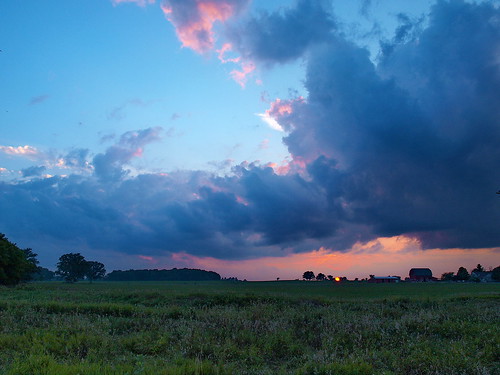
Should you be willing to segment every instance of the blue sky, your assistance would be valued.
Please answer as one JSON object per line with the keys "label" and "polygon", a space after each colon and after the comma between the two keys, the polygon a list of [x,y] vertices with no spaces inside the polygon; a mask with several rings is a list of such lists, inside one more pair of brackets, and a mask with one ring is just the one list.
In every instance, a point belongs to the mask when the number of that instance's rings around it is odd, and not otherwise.
{"label": "blue sky", "polygon": [[[210,267],[245,278],[297,277],[303,255],[313,264],[354,277],[365,277],[373,269],[384,273],[405,273],[406,267],[431,265],[444,272],[457,265],[473,266],[481,262],[494,267],[498,261],[500,203],[494,193],[500,188],[499,151],[500,25],[498,3],[489,1],[351,1],[175,0],[153,1],[112,0],[29,2],[7,0],[0,3],[0,230],[21,247],[33,247],[44,266],[52,267],[63,252],[76,251],[105,263],[109,269],[130,268]],[[401,256],[397,263],[375,261],[394,257],[395,247]],[[344,267],[331,262],[331,255],[342,256]],[[348,265],[357,259],[364,265]]]}

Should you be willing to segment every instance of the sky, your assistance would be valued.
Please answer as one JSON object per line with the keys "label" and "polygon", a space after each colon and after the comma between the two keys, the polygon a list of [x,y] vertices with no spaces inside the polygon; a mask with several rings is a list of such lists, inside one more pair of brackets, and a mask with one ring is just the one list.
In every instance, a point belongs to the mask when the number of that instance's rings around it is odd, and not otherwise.
{"label": "sky", "polygon": [[297,279],[307,270],[349,278],[392,275],[407,276],[411,267],[430,267],[436,277],[464,266],[470,270],[480,263],[487,268],[500,265],[500,103],[500,5],[499,1],[423,0],[65,0],[33,1],[3,0],[0,4],[0,231],[21,248],[33,248],[42,266],[54,269],[60,255],[73,251],[106,264],[106,270],[186,267],[214,270],[224,276],[252,280]]}

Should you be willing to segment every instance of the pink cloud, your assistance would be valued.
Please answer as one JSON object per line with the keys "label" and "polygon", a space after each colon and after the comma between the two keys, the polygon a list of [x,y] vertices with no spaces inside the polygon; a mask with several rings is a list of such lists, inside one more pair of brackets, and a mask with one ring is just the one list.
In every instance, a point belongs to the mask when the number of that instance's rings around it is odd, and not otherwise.
{"label": "pink cloud", "polygon": [[243,88],[244,88],[248,79],[248,77],[255,69],[255,65],[251,62],[242,62],[241,65],[241,70],[233,70],[230,74],[233,79]]}
{"label": "pink cloud", "polygon": [[232,45],[229,43],[225,43],[220,49],[216,51],[218,53],[218,57],[221,62],[225,64],[226,63],[236,63],[240,62],[241,58],[241,57],[230,58],[226,58],[225,56],[228,52],[232,51]]}
{"label": "pink cloud", "polygon": [[122,3],[134,3],[142,7],[146,6],[146,5],[155,3],[155,0],[112,0],[113,5],[115,5],[115,6]]}
{"label": "pink cloud", "polygon": [[283,100],[279,98],[272,102],[271,103],[270,108],[263,113],[257,115],[272,129],[280,131],[284,131],[285,127],[281,125],[279,121],[283,118],[293,113],[293,106],[298,103],[304,103],[304,97],[299,97],[294,99],[288,100]]}
{"label": "pink cloud", "polygon": [[149,262],[155,262],[155,258],[151,257],[152,256],[138,255],[138,259],[139,258],[143,260],[145,260]]}
{"label": "pink cloud", "polygon": [[26,146],[11,147],[13,146],[0,146],[0,152],[8,155],[26,157],[30,159],[38,159],[41,154],[36,148],[28,145],[24,145]]}
{"label": "pink cloud", "polygon": [[215,34],[213,30],[215,22],[224,22],[244,8],[249,0],[165,0],[161,7],[168,20],[174,25],[178,37],[181,42],[183,47],[187,47],[192,49],[199,53],[205,53],[214,48],[215,42]]}

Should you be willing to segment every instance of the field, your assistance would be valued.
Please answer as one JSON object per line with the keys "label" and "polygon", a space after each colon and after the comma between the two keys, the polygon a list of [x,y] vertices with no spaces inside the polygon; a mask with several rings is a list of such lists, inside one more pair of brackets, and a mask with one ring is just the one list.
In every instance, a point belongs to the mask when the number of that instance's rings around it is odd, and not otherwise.
{"label": "field", "polygon": [[70,375],[265,374],[302,374],[306,375],[341,374],[500,374],[500,284],[437,283],[388,285],[359,283],[333,284],[329,282],[193,282],[143,283],[106,282],[67,284],[60,282],[31,283],[12,288],[0,288],[0,373],[8,375]]}

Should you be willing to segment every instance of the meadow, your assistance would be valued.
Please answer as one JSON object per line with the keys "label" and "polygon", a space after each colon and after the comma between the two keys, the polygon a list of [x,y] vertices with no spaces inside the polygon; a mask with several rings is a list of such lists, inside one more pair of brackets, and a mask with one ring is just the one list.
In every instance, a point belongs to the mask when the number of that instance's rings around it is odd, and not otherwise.
{"label": "meadow", "polygon": [[298,375],[355,374],[500,374],[500,284],[458,283],[379,284],[290,281],[268,282],[166,282],[160,283],[138,282],[104,282],[67,284],[60,282],[31,283],[10,288],[0,287],[0,373],[8,375],[125,375],[222,374],[294,374]]}

